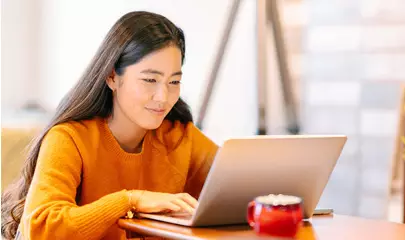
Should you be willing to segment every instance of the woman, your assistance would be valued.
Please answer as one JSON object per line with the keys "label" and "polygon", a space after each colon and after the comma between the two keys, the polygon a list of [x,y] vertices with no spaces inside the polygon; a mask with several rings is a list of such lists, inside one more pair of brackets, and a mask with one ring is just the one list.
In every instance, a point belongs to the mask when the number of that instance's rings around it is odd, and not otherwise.
{"label": "woman", "polygon": [[193,212],[200,192],[218,147],[194,126],[188,106],[180,98],[181,69],[185,53],[184,32],[163,16],[146,12],[131,12],[120,18],[110,31],[80,81],[73,87],[60,104],[53,119],[33,145],[23,170],[21,179],[3,194],[2,233],[7,239],[13,239],[18,229],[24,239],[125,239],[125,232],[117,227],[117,220],[131,211],[150,213],[177,211]]}

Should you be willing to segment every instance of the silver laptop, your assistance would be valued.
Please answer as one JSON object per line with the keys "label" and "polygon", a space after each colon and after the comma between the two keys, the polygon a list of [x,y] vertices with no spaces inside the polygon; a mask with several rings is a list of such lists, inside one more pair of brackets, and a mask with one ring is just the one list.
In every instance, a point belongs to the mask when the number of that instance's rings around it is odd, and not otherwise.
{"label": "silver laptop", "polygon": [[216,156],[198,200],[199,204],[193,215],[176,213],[170,214],[139,214],[139,217],[147,218],[187,226],[208,226],[246,223],[247,206],[249,201],[253,200],[256,196],[272,194],[285,194],[298,196],[303,199],[303,210],[305,218],[310,218],[313,214],[325,187],[347,140],[347,136],[286,135],[288,136],[257,136],[246,138],[231,139],[224,142]]}

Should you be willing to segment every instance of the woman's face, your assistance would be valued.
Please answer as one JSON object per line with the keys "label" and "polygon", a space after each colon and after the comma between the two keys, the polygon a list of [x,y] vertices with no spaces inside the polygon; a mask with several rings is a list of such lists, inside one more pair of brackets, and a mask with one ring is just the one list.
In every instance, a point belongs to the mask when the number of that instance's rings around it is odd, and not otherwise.
{"label": "woman's face", "polygon": [[145,129],[155,129],[159,127],[166,116],[180,97],[180,81],[182,76],[181,69],[181,52],[178,47],[171,45],[146,56],[140,61],[135,64],[126,67],[122,75],[112,74],[107,81],[108,85],[113,91],[113,113],[115,118],[119,114],[120,119],[125,118]]}

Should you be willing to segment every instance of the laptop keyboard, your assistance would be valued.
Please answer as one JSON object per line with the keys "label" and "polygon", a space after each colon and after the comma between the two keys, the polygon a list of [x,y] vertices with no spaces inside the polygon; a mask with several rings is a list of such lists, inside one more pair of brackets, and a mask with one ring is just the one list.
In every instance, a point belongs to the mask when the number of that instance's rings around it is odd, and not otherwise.
{"label": "laptop keyboard", "polygon": [[166,216],[176,218],[182,219],[189,220],[192,218],[192,214],[191,214],[187,212],[175,212],[171,213],[164,214],[164,216]]}

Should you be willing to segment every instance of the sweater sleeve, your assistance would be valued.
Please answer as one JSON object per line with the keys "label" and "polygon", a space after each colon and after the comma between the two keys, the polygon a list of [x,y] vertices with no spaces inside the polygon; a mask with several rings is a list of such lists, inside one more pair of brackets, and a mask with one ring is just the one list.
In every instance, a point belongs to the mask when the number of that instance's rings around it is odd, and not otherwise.
{"label": "sweater sleeve", "polygon": [[64,126],[58,126],[51,129],[43,140],[37,161],[36,168],[30,188],[27,195],[24,211],[21,221],[23,239],[100,239],[111,226],[130,209],[128,196],[125,190],[109,194],[89,204],[81,206],[77,206],[75,199],[77,189],[81,181],[82,165],[82,159],[79,151],[72,137]]}
{"label": "sweater sleeve", "polygon": [[205,181],[214,159],[216,154],[218,150],[218,146],[211,140],[200,131],[195,125],[191,124],[190,129],[190,134],[192,142],[191,159],[190,169],[185,188],[185,191],[197,199],[199,196]]}

